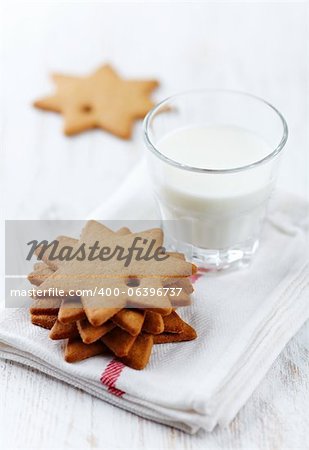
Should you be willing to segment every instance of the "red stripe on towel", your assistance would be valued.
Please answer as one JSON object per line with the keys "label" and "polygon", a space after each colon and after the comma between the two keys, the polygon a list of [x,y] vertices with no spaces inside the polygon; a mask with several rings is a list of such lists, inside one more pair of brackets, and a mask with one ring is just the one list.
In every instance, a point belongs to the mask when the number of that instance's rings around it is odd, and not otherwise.
{"label": "red stripe on towel", "polygon": [[125,367],[123,363],[114,359],[107,365],[107,366],[102,374],[100,379],[101,383],[108,387],[108,392],[109,392],[119,397],[126,393],[125,392],[121,390],[116,388],[115,385],[124,367]]}

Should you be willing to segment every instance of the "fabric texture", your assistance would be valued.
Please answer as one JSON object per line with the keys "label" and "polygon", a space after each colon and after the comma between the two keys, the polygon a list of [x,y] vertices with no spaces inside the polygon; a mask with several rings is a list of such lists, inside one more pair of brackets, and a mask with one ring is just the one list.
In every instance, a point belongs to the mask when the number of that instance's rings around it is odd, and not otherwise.
{"label": "fabric texture", "polygon": [[[28,310],[2,310],[0,317],[0,357],[30,366],[83,390],[101,399],[149,419],[193,433],[201,428],[210,431],[217,425],[225,426],[231,421],[253,392],[283,348],[309,317],[309,205],[303,200],[289,194],[277,193],[271,200],[268,217],[263,230],[260,248],[249,268],[212,274],[201,274],[196,281],[192,306],[180,309],[179,314],[197,330],[198,337],[195,341],[154,346],[150,362],[143,371],[135,371],[106,356],[99,356],[74,364],[66,363],[63,358],[63,343],[49,340],[47,331],[34,326],[30,322]],[[91,218],[102,220],[156,218],[154,201],[152,200],[150,183],[145,176],[145,169],[143,161],[130,174],[113,198],[91,214]],[[138,208],[131,208],[132,202],[138,202]]]}

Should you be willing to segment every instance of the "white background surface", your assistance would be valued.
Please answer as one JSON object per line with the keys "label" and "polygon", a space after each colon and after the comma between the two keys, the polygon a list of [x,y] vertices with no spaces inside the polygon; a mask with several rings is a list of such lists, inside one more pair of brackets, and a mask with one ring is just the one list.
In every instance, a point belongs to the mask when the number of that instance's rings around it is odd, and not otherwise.
{"label": "white background surface", "polygon": [[[136,125],[133,141],[125,142],[99,131],[92,131],[73,138],[66,138],[61,133],[61,116],[34,110],[31,101],[53,90],[47,74],[54,71],[80,75],[87,74],[104,62],[110,62],[126,77],[157,77],[161,82],[161,87],[154,96],[156,101],[181,90],[202,87],[219,87],[244,90],[263,97],[276,105],[285,116],[289,125],[290,135],[278,184],[285,189],[309,198],[308,113],[309,9],[307,3],[153,3],[85,3],[5,2],[2,10],[3,46],[2,60],[3,88],[1,103],[2,123],[1,146],[4,150],[0,172],[4,204],[4,218],[71,218],[84,219],[89,212],[107,199],[138,160],[143,152],[141,123]],[[37,372],[10,363],[0,362],[0,443],[4,438],[4,448],[219,448],[249,448],[266,449],[305,448],[305,432],[309,425],[306,413],[308,406],[308,366],[309,344],[307,323],[278,359],[261,385],[227,430],[217,430],[211,434],[202,433],[193,437],[172,429],[152,423],[110,406]]]}

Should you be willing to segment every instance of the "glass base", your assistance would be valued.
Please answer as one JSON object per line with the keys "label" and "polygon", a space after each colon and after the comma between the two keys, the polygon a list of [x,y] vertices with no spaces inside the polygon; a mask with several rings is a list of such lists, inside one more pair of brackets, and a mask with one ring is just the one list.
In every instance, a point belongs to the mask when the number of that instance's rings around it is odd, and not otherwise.
{"label": "glass base", "polygon": [[250,263],[259,246],[259,240],[251,240],[231,248],[214,250],[195,247],[190,244],[175,242],[169,243],[173,250],[176,250],[185,254],[187,259],[193,262],[199,269],[203,269],[209,271],[221,271],[219,270],[242,268],[247,267]]}

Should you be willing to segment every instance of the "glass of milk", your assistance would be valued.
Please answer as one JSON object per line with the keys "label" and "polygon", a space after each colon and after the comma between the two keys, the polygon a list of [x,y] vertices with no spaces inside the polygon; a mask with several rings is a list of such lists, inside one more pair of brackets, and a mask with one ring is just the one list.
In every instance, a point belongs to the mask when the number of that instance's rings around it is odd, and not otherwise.
{"label": "glass of milk", "polygon": [[198,265],[211,270],[219,270],[233,265],[242,266],[247,265],[258,248],[262,225],[265,217],[268,200],[273,189],[279,162],[288,134],[287,124],[283,116],[274,106],[255,96],[240,92],[219,90],[201,90],[179,94],[164,100],[149,112],[144,123],[145,139],[148,150],[147,154],[150,173],[153,180],[153,189],[158,204],[164,230],[170,244],[175,249],[182,251]]}

